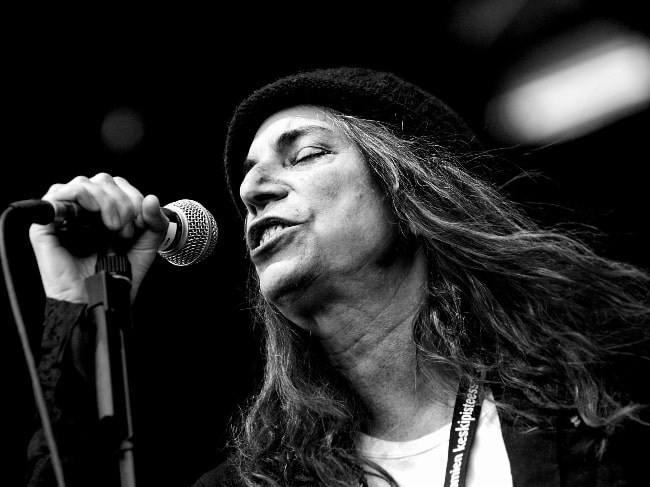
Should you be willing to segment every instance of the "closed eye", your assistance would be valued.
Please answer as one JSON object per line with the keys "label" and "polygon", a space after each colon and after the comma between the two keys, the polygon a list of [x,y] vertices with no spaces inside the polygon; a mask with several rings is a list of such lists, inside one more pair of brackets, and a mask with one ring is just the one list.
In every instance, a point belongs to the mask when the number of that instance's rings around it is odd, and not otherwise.
{"label": "closed eye", "polygon": [[318,147],[305,147],[299,150],[296,155],[294,161],[294,165],[302,162],[308,162],[309,160],[317,158],[321,156],[330,154],[331,151]]}

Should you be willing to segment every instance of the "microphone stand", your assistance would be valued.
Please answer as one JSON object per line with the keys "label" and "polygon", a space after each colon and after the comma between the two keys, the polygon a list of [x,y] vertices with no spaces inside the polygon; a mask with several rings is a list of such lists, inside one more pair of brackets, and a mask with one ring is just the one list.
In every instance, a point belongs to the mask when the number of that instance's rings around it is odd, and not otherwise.
{"label": "microphone stand", "polygon": [[124,487],[135,487],[135,476],[133,452],[133,429],[132,412],[127,369],[127,347],[132,330],[131,309],[131,267],[127,256],[108,245],[106,249],[99,252],[94,274],[85,280],[88,297],[88,315],[95,334],[95,374],[97,406],[102,437],[106,442],[107,450],[118,458],[120,485]]}

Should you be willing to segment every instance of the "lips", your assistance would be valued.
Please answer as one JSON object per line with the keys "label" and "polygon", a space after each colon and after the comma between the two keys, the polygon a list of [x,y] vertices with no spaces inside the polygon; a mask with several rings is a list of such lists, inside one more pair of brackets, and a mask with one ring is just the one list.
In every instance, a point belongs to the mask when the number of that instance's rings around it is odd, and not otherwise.
{"label": "lips", "polygon": [[286,228],[298,225],[296,223],[276,217],[267,217],[251,225],[247,233],[247,242],[251,251],[256,249],[275,237],[279,233]]}

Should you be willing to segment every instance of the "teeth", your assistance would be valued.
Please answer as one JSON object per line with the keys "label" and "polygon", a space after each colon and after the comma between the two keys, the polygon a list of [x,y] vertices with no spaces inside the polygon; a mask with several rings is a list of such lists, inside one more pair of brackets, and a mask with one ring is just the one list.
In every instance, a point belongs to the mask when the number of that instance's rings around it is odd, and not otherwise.
{"label": "teeth", "polygon": [[260,237],[259,246],[263,245],[265,242],[273,237],[286,226],[282,225],[274,225],[274,226],[266,228]]}

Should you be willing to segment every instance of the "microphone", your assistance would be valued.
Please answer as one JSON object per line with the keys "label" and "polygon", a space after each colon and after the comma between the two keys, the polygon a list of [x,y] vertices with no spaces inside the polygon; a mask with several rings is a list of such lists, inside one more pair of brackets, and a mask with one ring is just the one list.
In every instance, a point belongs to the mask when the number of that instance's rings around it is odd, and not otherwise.
{"label": "microphone", "polygon": [[157,252],[169,262],[178,266],[185,266],[200,262],[210,255],[214,249],[218,238],[218,229],[217,224],[213,216],[204,206],[193,200],[187,199],[182,199],[166,205],[162,209],[170,221],[166,236]]}
{"label": "microphone", "polygon": [[[218,236],[218,226],[212,214],[202,205],[194,200],[186,199],[181,199],[166,205],[161,209],[170,221],[166,235],[158,250],[158,254],[166,260],[176,266],[186,266],[200,262],[209,256],[215,248]],[[97,226],[97,213],[87,211],[75,202],[66,201],[54,202],[36,199],[13,202],[10,206],[17,209],[30,210],[31,222],[42,224],[54,223],[60,227],[89,226]]]}

